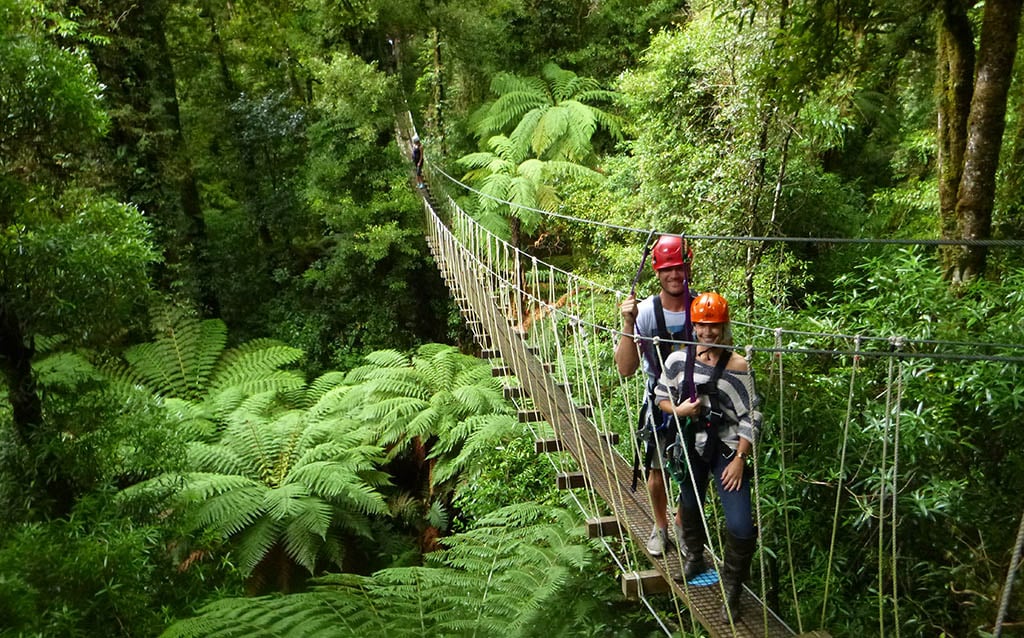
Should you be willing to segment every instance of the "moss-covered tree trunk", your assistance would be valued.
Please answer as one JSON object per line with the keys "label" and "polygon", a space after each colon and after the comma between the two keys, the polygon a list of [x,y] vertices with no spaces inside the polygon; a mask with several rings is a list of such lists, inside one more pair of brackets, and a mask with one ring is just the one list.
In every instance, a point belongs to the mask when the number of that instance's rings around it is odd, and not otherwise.
{"label": "moss-covered tree trunk", "polygon": [[[973,86],[974,61],[975,57],[972,32],[965,8],[959,0],[946,0],[939,27],[938,50],[938,101],[937,110],[939,190],[941,235],[945,238],[955,238],[957,229],[956,210],[957,194],[962,174],[968,117]],[[948,274],[952,272],[956,259],[955,253],[951,248],[943,251],[944,268]]]}
{"label": "moss-covered tree trunk", "polygon": [[[939,42],[939,94],[938,114],[940,219],[942,235],[947,239],[980,240],[990,239],[998,163],[1004,130],[1007,99],[1015,59],[1021,14],[1022,0],[990,0],[985,6],[976,64],[973,37],[965,6],[957,0],[947,0],[943,5]],[[986,246],[968,244],[943,250],[943,264],[949,279],[955,284],[965,282],[984,273],[987,255]]]}

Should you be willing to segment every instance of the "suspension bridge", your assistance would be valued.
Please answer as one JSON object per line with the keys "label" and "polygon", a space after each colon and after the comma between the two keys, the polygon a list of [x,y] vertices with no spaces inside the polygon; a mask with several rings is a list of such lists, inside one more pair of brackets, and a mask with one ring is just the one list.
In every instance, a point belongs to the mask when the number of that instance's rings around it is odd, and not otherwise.
{"label": "suspension bridge", "polygon": [[[611,352],[621,333],[604,317],[626,294],[556,268],[522,251],[489,232],[447,196],[436,195],[429,186],[421,191],[427,220],[427,241],[438,268],[484,356],[492,359],[493,375],[504,380],[506,396],[519,408],[519,420],[534,431],[536,451],[551,458],[559,488],[570,490],[586,517],[589,536],[601,539],[620,571],[623,594],[647,605],[669,635],[661,616],[676,615],[678,629],[697,622],[709,636],[828,636],[826,628],[806,629],[798,613],[798,630],[791,627],[766,602],[764,551],[760,551],[760,588],[751,582],[744,589],[737,618],[722,615],[723,589],[717,577],[701,578],[689,583],[673,578],[681,572],[680,543],[672,543],[662,556],[651,555],[644,544],[655,523],[646,488],[633,489],[633,462],[622,454],[637,442],[621,440],[609,423],[636,423],[636,417],[617,406],[640,406],[643,391],[638,380],[617,379],[618,388],[609,386],[606,362],[598,361],[594,349]],[[891,468],[881,474],[892,474],[892,485],[884,485],[879,496],[879,555],[886,517],[891,515],[892,557],[895,563],[896,458],[894,450]],[[898,439],[902,392],[900,370],[891,365],[885,395],[886,428]],[[887,356],[899,366],[900,338],[888,338],[888,348],[861,351],[861,337],[854,337],[852,352],[834,351],[855,361],[866,356]],[[774,346],[744,349],[749,360],[756,351],[768,352],[778,363],[778,380],[782,382],[782,352],[801,352],[801,348],[783,347],[780,330],[774,330]],[[711,565],[720,566],[722,542],[712,533],[704,556]],[[671,599],[672,609],[654,609],[657,593]],[[754,455],[754,499],[758,499],[758,454]],[[626,400],[610,402],[609,395],[619,392]],[[1019,366],[1024,357],[1008,357],[1009,364]],[[1012,588],[1012,569],[1003,596]],[[760,523],[761,506],[755,501],[755,512]],[[898,599],[894,577],[891,596]],[[891,497],[892,505],[887,513],[884,502]],[[793,598],[800,593],[793,578]],[[851,424],[849,407],[844,428]],[[845,443],[840,464],[845,463]]]}

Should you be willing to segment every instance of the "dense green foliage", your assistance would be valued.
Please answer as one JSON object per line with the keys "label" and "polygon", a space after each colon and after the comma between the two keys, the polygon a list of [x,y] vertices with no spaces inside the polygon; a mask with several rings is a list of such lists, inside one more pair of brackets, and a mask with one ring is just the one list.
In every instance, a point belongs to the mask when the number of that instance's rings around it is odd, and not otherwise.
{"label": "dense green foliage", "polygon": [[[473,195],[430,173],[432,194],[451,195],[514,244],[620,290],[636,273],[643,228],[708,236],[1023,239],[1024,65],[998,57],[1019,34],[1020,6],[1011,0],[815,2],[582,0],[294,2],[0,0],[0,579],[0,635],[202,635],[239,633],[579,636],[641,635],[655,628],[641,608],[622,602],[613,576],[552,492],[550,475],[486,364],[458,351],[474,351],[423,240],[423,211],[400,140],[411,112],[429,164],[471,183]],[[899,630],[908,635],[985,635],[992,631],[1017,529],[1023,473],[1019,358],[1024,337],[1024,254],[1019,245],[950,247],[695,240],[694,288],[718,289],[734,301],[738,342],[777,345],[757,324],[807,331],[780,345],[813,353],[754,360],[767,415],[760,462],[771,603],[793,624],[823,626],[839,637]],[[594,340],[561,357],[598,363],[610,426],[619,430],[627,457],[631,413],[606,347]],[[914,351],[975,356],[956,359],[815,354],[872,346],[843,335],[902,336]],[[589,290],[602,325],[618,325],[614,298]],[[1024,603],[1018,583],[1006,619],[1020,627]],[[901,468],[877,465],[883,443],[896,446]],[[884,507],[882,488],[897,477],[896,517]],[[544,215],[542,209],[599,223],[581,224]],[[844,538],[831,546],[834,519]]]}
{"label": "dense green foliage", "polygon": [[447,635],[491,635],[514,636],[575,635],[584,627],[608,627],[608,635],[625,635],[614,630],[615,610],[590,595],[572,596],[570,592],[587,590],[587,580],[601,576],[594,568],[595,548],[585,543],[570,512],[555,508],[518,505],[498,510],[480,520],[473,530],[446,538],[444,550],[430,555],[428,565],[379,571],[371,577],[341,575],[323,579],[309,592],[286,597],[225,600],[208,607],[202,616],[173,626],[164,636],[348,636],[386,634],[401,636]]}

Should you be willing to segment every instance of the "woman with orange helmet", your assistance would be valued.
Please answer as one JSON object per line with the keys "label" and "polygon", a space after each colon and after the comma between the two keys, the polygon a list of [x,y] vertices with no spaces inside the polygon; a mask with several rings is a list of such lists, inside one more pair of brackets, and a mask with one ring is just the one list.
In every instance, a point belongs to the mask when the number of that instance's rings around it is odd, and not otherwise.
{"label": "woman with orange helmet", "polygon": [[[698,295],[690,305],[696,347],[674,352],[667,358],[655,392],[657,402],[662,411],[686,423],[683,440],[688,475],[682,482],[679,500],[679,513],[686,556],[682,575],[688,582],[708,570],[703,554],[707,538],[702,513],[709,480],[714,477],[726,520],[727,536],[721,576],[726,595],[723,613],[726,623],[739,617],[740,591],[747,578],[757,539],[751,508],[751,473],[746,463],[753,450],[762,422],[752,371],[743,357],[733,355],[728,302],[715,291]],[[690,400],[687,390],[686,369],[688,356],[693,356],[693,381],[698,395],[696,400]]]}

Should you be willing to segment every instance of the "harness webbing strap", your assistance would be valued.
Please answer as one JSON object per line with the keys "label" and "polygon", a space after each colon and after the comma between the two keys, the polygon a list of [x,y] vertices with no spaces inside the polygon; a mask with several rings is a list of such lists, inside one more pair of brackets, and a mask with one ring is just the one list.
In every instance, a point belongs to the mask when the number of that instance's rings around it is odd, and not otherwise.
{"label": "harness webbing strap", "polygon": [[[691,312],[692,296],[689,285],[691,273],[691,266],[693,255],[684,237],[683,242],[684,259],[683,270],[683,298],[685,306],[685,315],[683,333],[683,340],[687,342],[694,342]],[[684,372],[684,381],[691,400],[696,400],[697,392],[694,383],[694,361],[696,357],[696,350],[694,345],[687,345],[687,357]]]}
{"label": "harness webbing strap", "polygon": [[720,445],[720,439],[718,435],[718,428],[722,419],[722,412],[717,385],[722,376],[727,365],[733,354],[732,350],[726,350],[719,357],[708,381],[701,384],[698,389],[700,393],[709,397],[709,412],[703,423],[707,437],[702,457],[705,461],[709,461]]}

